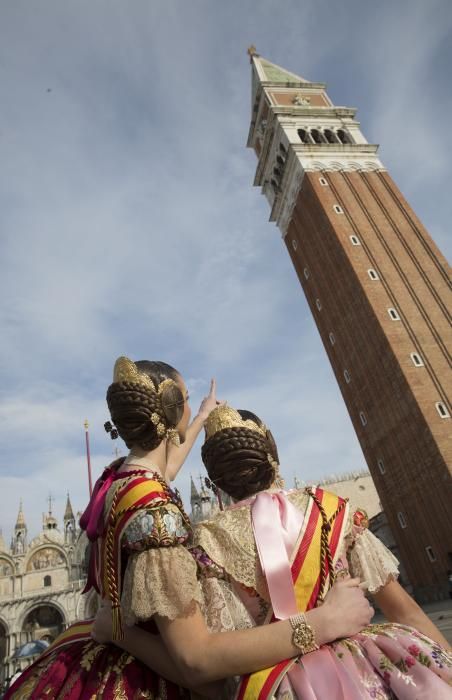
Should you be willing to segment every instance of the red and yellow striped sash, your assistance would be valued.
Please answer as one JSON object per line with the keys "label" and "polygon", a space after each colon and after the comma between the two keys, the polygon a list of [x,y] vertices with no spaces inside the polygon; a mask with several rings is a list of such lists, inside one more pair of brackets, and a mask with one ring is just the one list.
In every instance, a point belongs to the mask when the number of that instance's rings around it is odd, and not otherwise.
{"label": "red and yellow striped sash", "polygon": [[[322,517],[317,505],[311,500],[307,509],[302,530],[297,544],[295,548],[295,555],[292,561],[291,568],[297,606],[298,610],[305,611],[312,609],[315,605],[320,592],[321,572],[320,552],[322,527]],[[294,663],[294,659],[288,659],[274,666],[243,677],[236,696],[236,700],[266,700],[272,696],[284,676]],[[344,506],[333,522],[328,538],[331,553],[334,558],[339,546],[345,523],[346,508]],[[343,500],[334,494],[317,488],[315,494],[322,505],[328,520],[336,513]],[[274,615],[268,622],[275,621]],[[325,561],[326,568],[328,574],[328,565]]]}
{"label": "red and yellow striped sash", "polygon": [[77,641],[87,641],[91,639],[91,631],[93,624],[93,619],[90,619],[74,623],[70,626],[57,637],[44,652],[45,655],[67,645]]}
{"label": "red and yellow striped sash", "polygon": [[108,516],[106,532],[101,542],[99,579],[102,583],[102,594],[112,602],[113,628],[113,639],[122,639],[122,626],[120,608],[121,580],[121,537],[131,518],[140,510],[146,507],[164,504],[172,500],[170,492],[159,481],[143,477],[133,479],[115,492]]}

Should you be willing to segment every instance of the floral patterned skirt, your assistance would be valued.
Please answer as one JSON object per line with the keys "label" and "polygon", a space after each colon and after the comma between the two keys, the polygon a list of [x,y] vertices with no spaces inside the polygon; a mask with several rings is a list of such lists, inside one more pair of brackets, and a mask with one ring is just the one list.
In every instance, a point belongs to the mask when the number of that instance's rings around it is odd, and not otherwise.
{"label": "floral patterned skirt", "polygon": [[452,655],[430,639],[409,627],[391,623],[370,626],[352,638],[338,641],[300,658],[281,682],[274,696],[279,700],[452,700]]}
{"label": "floral patterned skirt", "polygon": [[95,700],[99,699],[108,700],[189,700],[190,694],[188,690],[179,687],[162,678],[127,653],[112,645],[102,645],[95,642],[87,631],[83,637],[62,644],[57,641],[22,674],[6,693],[3,700]]}

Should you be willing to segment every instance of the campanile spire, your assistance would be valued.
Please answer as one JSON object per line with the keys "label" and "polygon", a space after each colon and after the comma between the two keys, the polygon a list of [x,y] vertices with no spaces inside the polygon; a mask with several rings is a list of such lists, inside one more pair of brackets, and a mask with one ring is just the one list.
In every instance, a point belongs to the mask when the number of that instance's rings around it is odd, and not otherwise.
{"label": "campanile spire", "polygon": [[368,143],[360,128],[355,109],[333,104],[323,83],[311,82],[266,60],[253,48],[249,51],[252,74],[252,106],[248,142],[258,159],[254,181],[269,201],[270,219],[278,225],[319,331],[411,582],[420,599],[447,594],[447,570],[452,568],[452,530],[449,523],[452,510],[452,448],[449,437],[451,432],[450,313],[452,302],[449,285],[450,267],[378,158],[378,145]]}

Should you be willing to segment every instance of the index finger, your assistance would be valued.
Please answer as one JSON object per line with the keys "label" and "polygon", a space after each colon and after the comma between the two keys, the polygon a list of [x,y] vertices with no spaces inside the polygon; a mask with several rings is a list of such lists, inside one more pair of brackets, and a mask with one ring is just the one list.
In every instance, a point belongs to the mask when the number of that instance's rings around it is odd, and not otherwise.
{"label": "index finger", "polygon": [[209,394],[210,397],[215,398],[216,392],[216,379],[212,377],[211,382]]}

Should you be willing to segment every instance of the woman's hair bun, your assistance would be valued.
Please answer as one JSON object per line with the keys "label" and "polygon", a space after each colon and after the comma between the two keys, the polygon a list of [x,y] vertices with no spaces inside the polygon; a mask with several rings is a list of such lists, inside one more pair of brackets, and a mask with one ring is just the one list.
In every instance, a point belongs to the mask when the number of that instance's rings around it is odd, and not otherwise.
{"label": "woman's hair bun", "polygon": [[236,500],[240,500],[270,487],[276,476],[275,466],[269,462],[267,455],[272,452],[269,442],[262,434],[247,427],[234,426],[222,430],[216,433],[205,442],[202,448],[202,458],[210,480],[219,488]]}
{"label": "woman's hair bun", "polygon": [[129,448],[137,445],[146,450],[155,449],[165,437],[168,429],[176,427],[182,416],[184,408],[184,397],[176,382],[180,376],[172,366],[156,361],[139,361],[134,363],[126,357],[118,358],[115,368],[120,366],[114,381],[109,387],[107,393],[107,401],[114,427],[109,421],[105,424],[105,428],[113,438],[119,435]]}

